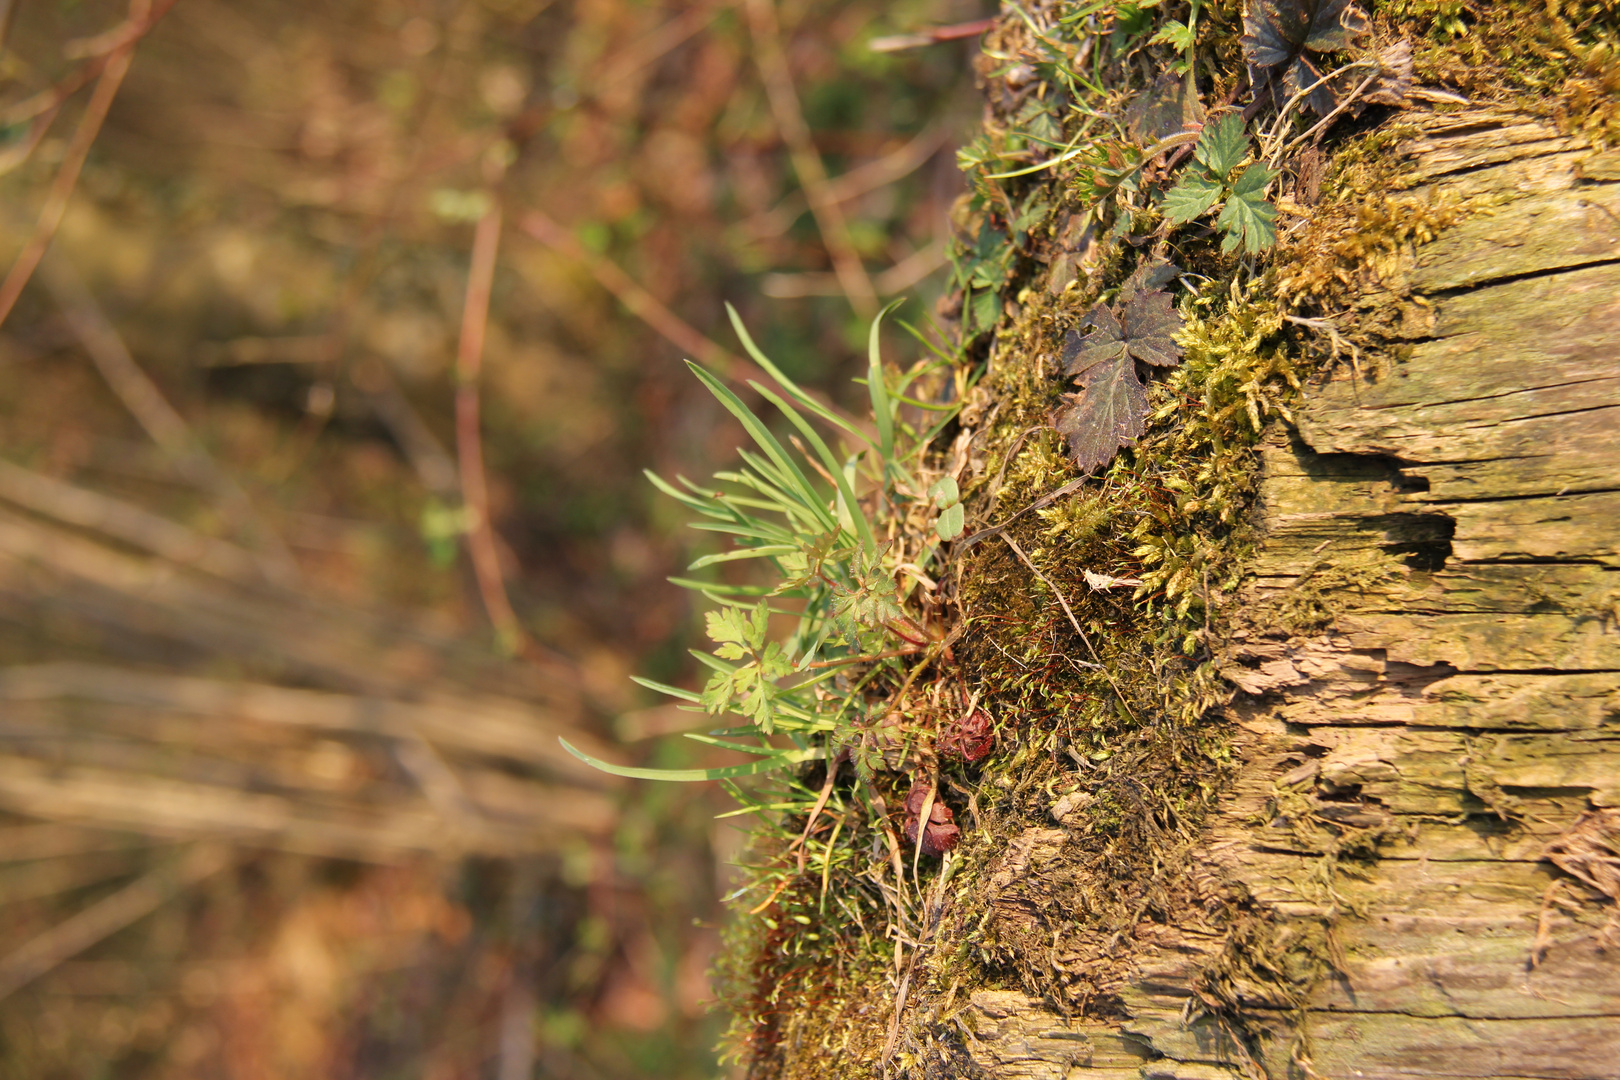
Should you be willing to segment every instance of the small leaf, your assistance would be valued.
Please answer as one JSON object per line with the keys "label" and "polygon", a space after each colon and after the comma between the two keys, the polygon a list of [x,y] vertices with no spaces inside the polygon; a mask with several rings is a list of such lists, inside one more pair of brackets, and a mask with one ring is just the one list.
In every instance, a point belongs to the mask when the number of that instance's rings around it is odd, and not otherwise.
{"label": "small leaf", "polygon": [[928,489],[928,494],[934,501],[936,506],[942,509],[957,503],[960,497],[959,489],[956,480],[950,476],[943,476]]}
{"label": "small leaf", "polygon": [[940,515],[936,523],[936,533],[941,540],[948,541],[960,535],[964,527],[965,515],[965,509],[959,502],[945,509]]}
{"label": "small leaf", "polygon": [[1346,0],[1254,0],[1243,20],[1245,32],[1240,41],[1244,57],[1250,66],[1250,77],[1257,90],[1264,87],[1268,79],[1274,84],[1280,83],[1288,96],[1305,91],[1304,106],[1323,116],[1332,111],[1349,86],[1325,82],[1308,54],[1346,50],[1367,27],[1366,17]]}
{"label": "small leaf", "polygon": [[1175,224],[1185,224],[1199,217],[1208,211],[1220,197],[1223,190],[1221,184],[1206,172],[1198,169],[1188,169],[1179,179],[1176,185],[1165,194],[1161,206],[1167,220]]}
{"label": "small leaf", "polygon": [[1177,20],[1171,20],[1150,39],[1147,44],[1163,43],[1170,44],[1180,53],[1186,53],[1191,47],[1193,43],[1193,33],[1187,25]]}
{"label": "small leaf", "polygon": [[745,613],[741,609],[727,607],[716,611],[709,611],[705,617],[707,633],[711,640],[719,644],[731,643],[742,644],[747,642],[748,630]]}
{"label": "small leaf", "polygon": [[975,294],[969,307],[969,311],[971,318],[970,327],[971,333],[993,329],[1000,315],[1001,306],[998,294],[992,289],[986,289]]}
{"label": "small leaf", "polygon": [[1351,35],[1364,29],[1365,21],[1359,12],[1349,6],[1349,0],[1255,0],[1243,18],[1244,34],[1240,41],[1246,61],[1260,68],[1275,67],[1295,58],[1305,50],[1326,51],[1342,50],[1349,46]]}
{"label": "small leaf", "polygon": [[1258,161],[1245,171],[1234,186],[1231,196],[1216,223],[1227,234],[1222,246],[1224,252],[1235,250],[1240,244],[1247,253],[1254,254],[1272,245],[1276,240],[1275,223],[1277,209],[1263,198],[1263,189],[1276,174]]}
{"label": "small leaf", "polygon": [[1194,159],[1204,165],[1218,178],[1223,179],[1240,164],[1249,151],[1249,143],[1241,113],[1232,112],[1224,115],[1204,128],[1194,150]]}

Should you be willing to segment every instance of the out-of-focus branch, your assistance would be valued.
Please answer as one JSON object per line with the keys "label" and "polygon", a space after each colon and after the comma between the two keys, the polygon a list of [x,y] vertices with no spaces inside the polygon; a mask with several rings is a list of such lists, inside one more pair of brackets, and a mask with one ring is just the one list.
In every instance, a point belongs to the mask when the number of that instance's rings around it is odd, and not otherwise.
{"label": "out-of-focus branch", "polygon": [[872,283],[851,239],[841,205],[831,190],[825,167],[803,115],[782,42],[774,0],[747,0],[747,11],[755,47],[755,56],[776,123],[786,144],[843,291],[858,314],[869,319],[877,310],[877,299]]}
{"label": "out-of-focus branch", "polygon": [[[0,286],[0,324],[4,323],[48,248],[65,213],[88,153],[98,134],[131,63],[138,37],[132,37],[111,52],[101,72],[94,91],[45,199],[34,232]],[[148,24],[150,9],[149,0],[132,0],[127,24]]]}
{"label": "out-of-focus branch", "polygon": [[69,59],[94,58],[110,54],[131,46],[148,33],[175,4],[178,0],[159,0],[154,4],[149,0],[137,0],[131,7],[130,15],[125,22],[101,34],[73,40],[66,43],[63,49],[64,56]]}
{"label": "out-of-focus branch", "polygon": [[76,527],[94,530],[154,554],[182,566],[192,566],[231,580],[259,580],[264,576],[254,555],[228,542],[203,535],[132,504],[0,461],[0,499]]}
{"label": "out-of-focus branch", "polygon": [[[759,366],[736,355],[697,330],[639,285],[614,262],[589,250],[572,233],[538,210],[526,212],[519,226],[525,234],[582,265],[629,311],[678,348],[733,385],[744,386],[750,381],[775,382]],[[860,426],[867,422],[849,416],[818,391],[807,391],[823,405]]]}
{"label": "out-of-focus branch", "polygon": [[582,265],[629,311],[690,357],[732,382],[767,377],[758,367],[732,353],[683,320],[610,260],[588,249],[570,232],[541,211],[535,210],[524,214],[519,226],[525,234]]}
{"label": "out-of-focus branch", "polygon": [[977,36],[990,30],[997,21],[994,16],[913,33],[874,38],[867,44],[870,50],[876,52],[889,52],[900,51]]}
{"label": "out-of-focus branch", "polygon": [[[843,203],[902,179],[928,161],[947,141],[951,133],[950,125],[941,123],[930,126],[897,149],[829,180],[828,189],[832,198]],[[750,237],[761,238],[775,237],[786,233],[808,205],[800,192],[785,197],[777,206],[746,219],[741,227]]]}
{"label": "out-of-focus branch", "polygon": [[282,540],[261,519],[244,491],[214,463],[183,418],[136,362],[120,336],[80,280],[58,254],[44,259],[42,276],[72,330],[111,389],[159,447],[169,455],[189,481],[217,496],[228,515],[242,525],[259,546],[261,572],[270,580],[287,585],[298,581],[297,564]]}
{"label": "out-of-focus branch", "polygon": [[502,213],[499,199],[492,197],[489,208],[478,221],[475,229],[457,354],[456,433],[458,468],[463,502],[469,513],[467,545],[484,607],[493,625],[501,650],[513,655],[523,652],[529,640],[511,605],[504,582],[490,513],[481,441],[479,382],[492,286],[502,224]]}
{"label": "out-of-focus branch", "polygon": [[28,159],[43,140],[61,110],[59,104],[34,117],[26,135],[0,154],[0,176],[18,167]]}
{"label": "out-of-focus branch", "polygon": [[193,848],[177,866],[161,866],[117,892],[93,904],[32,939],[16,951],[0,960],[0,1000],[100,941],[146,916],[187,888],[228,867],[236,857],[228,848],[213,844],[203,844]]}
{"label": "out-of-focus branch", "polygon": [[[903,292],[948,263],[944,239],[940,238],[919,249],[875,277],[874,282],[878,296],[890,296]],[[762,283],[762,290],[766,296],[785,299],[812,296],[837,295],[841,292],[836,276],[824,273],[786,274],[767,274]]]}

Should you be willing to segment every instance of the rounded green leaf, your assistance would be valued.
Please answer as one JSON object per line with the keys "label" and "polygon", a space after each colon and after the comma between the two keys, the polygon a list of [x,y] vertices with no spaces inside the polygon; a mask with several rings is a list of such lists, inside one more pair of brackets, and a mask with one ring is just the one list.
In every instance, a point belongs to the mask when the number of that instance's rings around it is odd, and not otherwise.
{"label": "rounded green leaf", "polygon": [[951,540],[960,535],[963,530],[965,519],[964,507],[959,503],[955,503],[941,512],[936,524],[936,532],[940,539],[946,541]]}

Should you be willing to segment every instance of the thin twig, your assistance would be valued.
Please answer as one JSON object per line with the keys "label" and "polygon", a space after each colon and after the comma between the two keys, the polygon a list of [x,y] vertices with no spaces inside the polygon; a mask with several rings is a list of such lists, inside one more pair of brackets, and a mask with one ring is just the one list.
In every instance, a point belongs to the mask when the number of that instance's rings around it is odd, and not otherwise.
{"label": "thin twig", "polygon": [[919,32],[875,38],[868,43],[869,50],[876,52],[891,52],[900,51],[979,36],[992,28],[997,21],[997,16],[934,28]]}
{"label": "thin twig", "polygon": [[[97,84],[44,201],[33,233],[0,286],[0,324],[4,323],[54,238],[75,188],[84,163],[131,63],[138,38],[131,38],[111,53],[101,71]],[[149,0],[131,0],[129,24],[148,22]]]}
{"label": "thin twig", "polygon": [[1322,131],[1343,112],[1380,76],[1381,72],[1375,68],[1338,106],[1311,128],[1288,143],[1283,150],[1284,154]]}
{"label": "thin twig", "polygon": [[841,206],[831,191],[825,166],[805,121],[781,39],[775,0],[747,0],[747,10],[755,47],[756,59],[775,120],[785,142],[841,285],[851,305],[862,318],[871,318],[878,307],[873,284],[851,239]]}
{"label": "thin twig", "polygon": [[492,195],[490,205],[475,227],[457,356],[456,431],[458,469],[463,502],[469,513],[467,545],[484,607],[495,629],[499,646],[509,654],[519,654],[527,643],[527,637],[511,605],[500,566],[500,560],[490,516],[486,477],[481,445],[479,383],[492,286],[502,224],[500,201]]}

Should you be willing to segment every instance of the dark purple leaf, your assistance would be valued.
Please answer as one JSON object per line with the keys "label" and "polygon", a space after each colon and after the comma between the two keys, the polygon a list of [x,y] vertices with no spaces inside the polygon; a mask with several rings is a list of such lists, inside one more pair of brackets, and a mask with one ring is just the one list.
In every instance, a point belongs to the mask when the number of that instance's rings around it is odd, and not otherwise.
{"label": "dark purple leaf", "polygon": [[[1282,86],[1289,96],[1320,81],[1323,73],[1306,52],[1328,52],[1349,49],[1353,38],[1366,30],[1366,17],[1347,0],[1254,0],[1244,18],[1244,34],[1240,41],[1245,59],[1251,67],[1251,79],[1258,88],[1269,78]],[[1322,116],[1331,111],[1347,87],[1320,82],[1306,96],[1305,105]]]}
{"label": "dark purple leaf", "polygon": [[1060,360],[1065,372],[1076,379],[1084,393],[1067,395],[1053,419],[1054,426],[1067,439],[1072,457],[1083,472],[1089,474],[1110,462],[1120,449],[1143,435],[1148,404],[1146,391],[1136,371],[1136,361],[1159,367],[1177,366],[1183,353],[1172,337],[1185,325],[1162,286],[1180,273],[1174,265],[1162,261],[1144,263],[1124,282],[1117,310],[1105,304],[1094,305],[1083,322],[1092,328],[1084,337],[1076,329],[1068,332]]}
{"label": "dark purple leaf", "polygon": [[1084,339],[1073,329],[1066,336],[1062,359],[1063,368],[1068,375],[1075,376],[1097,364],[1113,359],[1124,359],[1128,352],[1121,323],[1106,305],[1098,304],[1087,314],[1086,321],[1094,328]]}
{"label": "dark purple leaf", "polygon": [[919,827],[923,833],[921,848],[923,854],[939,856],[954,848],[960,840],[960,828],[954,824],[954,812],[936,795],[926,822],[922,821],[922,810],[933,787],[927,780],[916,779],[909,791],[906,802],[905,836],[910,844],[917,844]]}
{"label": "dark purple leaf", "polygon": [[1084,393],[1064,395],[1064,403],[1054,418],[1054,426],[1068,441],[1071,455],[1082,472],[1089,474],[1111,461],[1121,447],[1132,443],[1143,434],[1148,403],[1145,389],[1137,377],[1134,362],[1129,356],[1119,355],[1095,361],[1075,373]]}
{"label": "dark purple leaf", "polygon": [[1146,363],[1160,367],[1172,367],[1178,364],[1182,355],[1182,348],[1174,342],[1172,335],[1182,329],[1184,321],[1172,306],[1169,295],[1160,289],[1137,294],[1125,305],[1123,321],[1123,338],[1130,355]]}
{"label": "dark purple leaf", "polygon": [[1148,261],[1141,264],[1120,288],[1119,298],[1121,302],[1127,302],[1138,293],[1159,289],[1179,276],[1182,271],[1175,264],[1163,261]]}

